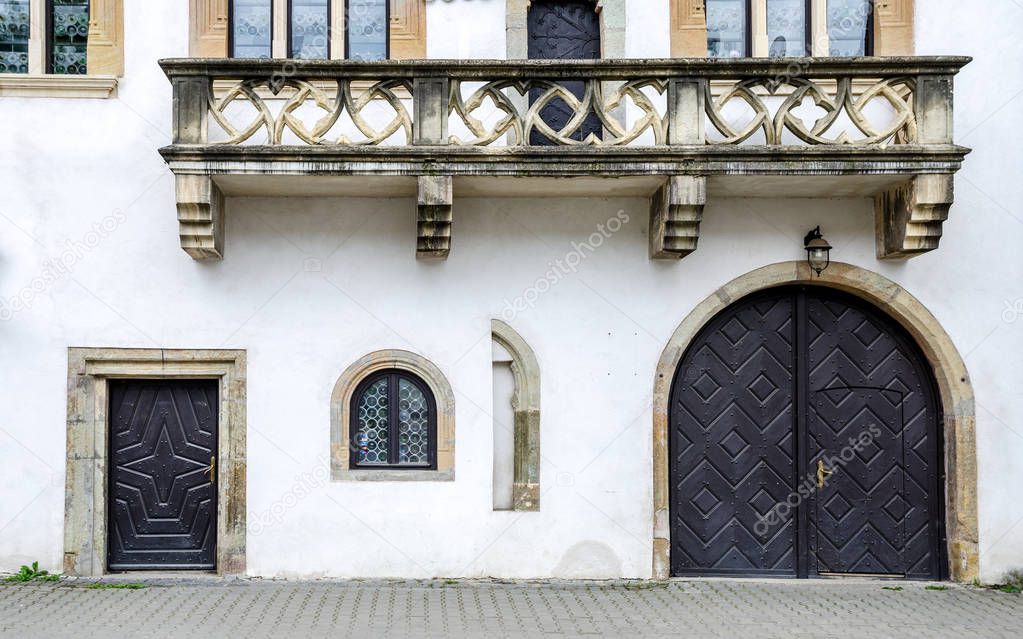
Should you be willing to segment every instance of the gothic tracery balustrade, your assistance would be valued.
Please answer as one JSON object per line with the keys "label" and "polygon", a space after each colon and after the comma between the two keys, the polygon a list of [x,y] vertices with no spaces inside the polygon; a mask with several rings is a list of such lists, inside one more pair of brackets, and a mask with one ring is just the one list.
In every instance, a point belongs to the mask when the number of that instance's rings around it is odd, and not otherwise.
{"label": "gothic tracery balustrade", "polygon": [[[271,80],[250,79],[240,81],[220,96],[212,94],[209,109],[211,118],[227,136],[222,144],[241,144],[250,141],[260,132],[265,135],[259,140],[270,145],[282,145],[289,131],[297,140],[310,145],[378,145],[399,132],[405,144],[412,144],[412,118],[398,94],[399,90],[411,91],[410,83],[403,80],[387,80],[356,88],[351,80],[341,79],[323,82],[312,82],[300,79]],[[365,113],[370,106],[379,108],[383,104],[392,110],[391,117],[380,126],[370,122]],[[250,112],[247,116],[231,112],[231,108],[244,102]],[[347,115],[352,125],[335,132],[342,115]],[[313,114],[299,112],[303,109],[311,109]]]}
{"label": "gothic tracery balustrade", "polygon": [[191,109],[186,118],[207,118],[209,136],[204,122],[190,128],[203,134],[190,142],[212,145],[337,146],[570,147],[659,147],[681,145],[786,147],[819,146],[883,147],[919,144],[919,78],[946,78],[948,107],[951,100],[951,78],[966,59],[952,58],[871,59],[580,61],[420,61],[392,62],[196,60],[164,61],[164,68],[174,83],[205,95],[179,101]]}

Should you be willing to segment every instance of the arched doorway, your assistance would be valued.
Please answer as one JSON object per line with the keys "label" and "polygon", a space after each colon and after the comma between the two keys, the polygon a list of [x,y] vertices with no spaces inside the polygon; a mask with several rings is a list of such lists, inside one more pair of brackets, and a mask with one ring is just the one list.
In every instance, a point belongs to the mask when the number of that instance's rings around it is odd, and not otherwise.
{"label": "arched doorway", "polygon": [[805,577],[826,574],[888,575],[940,580],[944,574],[939,417],[934,381],[919,350],[901,327],[871,306],[847,294],[820,287],[778,287],[740,299],[712,319],[690,344],[674,378],[670,402],[671,563],[672,575],[716,575],[749,574]]}
{"label": "arched doorway", "polygon": [[[711,294],[687,316],[672,336],[659,362],[655,379],[653,419],[654,496],[653,531],[653,575],[658,578],[667,578],[678,565],[673,537],[679,524],[673,520],[672,494],[686,477],[672,475],[673,451],[669,449],[669,435],[672,431],[670,407],[676,374],[684,367],[683,361],[714,328],[717,317],[725,320],[716,330],[732,332],[738,325],[727,326],[729,309],[751,299],[753,294],[764,293],[769,299],[778,292],[793,295],[792,285],[807,285],[805,289],[814,294],[819,324],[829,324],[819,313],[831,306],[848,308],[846,321],[850,321],[859,312],[861,321],[869,316],[872,321],[860,331],[860,338],[869,343],[874,335],[867,333],[868,327],[878,331],[878,336],[899,347],[891,349],[912,364],[910,371],[920,382],[922,399],[926,394],[924,386],[930,386],[935,415],[931,419],[935,455],[928,457],[927,470],[937,483],[936,490],[925,493],[930,505],[926,507],[928,522],[925,528],[927,536],[936,535],[939,541],[937,548],[915,556],[917,561],[909,565],[919,544],[904,541],[906,532],[914,523],[903,523],[898,535],[902,555],[893,560],[891,553],[885,558],[878,557],[876,551],[868,561],[875,564],[866,568],[872,574],[899,574],[883,563],[893,561],[910,576],[945,575],[960,581],[969,581],[977,575],[978,546],[977,541],[975,420],[972,388],[963,362],[951,341],[930,312],[915,298],[896,284],[880,275],[848,264],[835,263],[819,278],[813,275],[803,262],[787,262],[764,267],[735,279]],[[864,559],[863,554],[835,555],[835,551],[868,546],[867,541],[880,541],[850,534],[852,528],[859,531],[870,528],[872,517],[878,516],[877,508],[887,506],[899,516],[899,500],[892,495],[878,506],[873,495],[868,503],[864,494],[860,503],[853,503],[844,494],[840,500],[831,494],[816,494],[817,461],[825,461],[825,488],[838,492],[844,490],[840,482],[832,482],[839,474],[827,476],[827,472],[836,470],[830,463],[843,464],[840,449],[838,458],[814,456],[810,452],[837,446],[840,433],[846,437],[841,449],[848,448],[848,434],[841,431],[856,427],[848,416],[843,417],[841,408],[829,409],[828,405],[851,407],[858,403],[858,413],[869,407],[875,415],[869,419],[879,425],[904,423],[907,415],[904,409],[900,414],[896,394],[905,390],[886,389],[884,383],[874,383],[863,369],[858,372],[861,384],[850,378],[847,383],[827,385],[835,380],[857,377],[849,373],[855,368],[867,368],[862,357],[855,366],[845,361],[843,375],[827,379],[815,389],[824,393],[813,398],[820,402],[818,415],[810,414],[809,398],[802,398],[798,393],[808,391],[809,373],[797,389],[794,379],[789,385],[790,390],[773,390],[778,381],[759,378],[759,371],[746,380],[738,379],[748,372],[739,370],[733,363],[734,379],[719,380],[740,386],[748,401],[754,394],[764,398],[766,403],[784,401],[788,392],[793,393],[790,431],[793,438],[804,437],[789,448],[796,457],[791,474],[775,479],[785,485],[781,495],[787,499],[790,494],[801,495],[790,508],[773,511],[782,523],[791,521],[795,546],[791,553],[791,561],[777,548],[763,547],[764,557],[753,557],[761,563],[748,562],[754,566],[767,570],[775,569],[783,574],[855,573],[858,559]],[[727,494],[701,483],[687,498],[698,501],[706,512],[697,514],[700,522],[705,515],[709,520],[716,516],[714,500],[720,498],[730,508],[735,501],[737,508],[756,503],[762,511],[771,512],[775,495],[766,490],[768,478],[756,478],[751,488],[738,486]],[[742,440],[720,431],[722,437],[713,442],[699,442],[701,453],[704,446],[718,456],[716,461],[728,469],[734,459],[746,454],[747,445],[759,455],[759,448],[768,446],[741,432]],[[892,435],[886,440],[882,435],[872,435],[860,450],[846,451],[846,456],[858,454],[869,461],[878,453],[870,446],[875,444],[883,457],[897,455],[899,446],[906,450],[902,438],[894,436],[898,429],[886,428]],[[811,532],[820,532],[826,526],[830,535],[837,535],[831,557],[810,556]],[[803,374],[814,356],[825,367],[835,368],[836,360],[819,355],[799,354],[801,344],[793,342],[791,360],[803,357],[802,367],[790,364],[789,369],[793,377]],[[919,464],[912,449],[908,462],[897,464],[895,484],[902,480],[902,485],[894,488],[901,498],[917,478],[906,476],[906,466]],[[860,326],[842,329],[840,321],[836,330],[823,330],[825,341],[814,344],[815,349],[827,350],[823,344],[835,345]],[[790,299],[788,310],[780,307],[773,312],[787,314],[791,321],[799,321],[808,312],[795,307],[799,302]],[[699,564],[707,565],[709,554],[702,557],[690,557],[689,574],[708,574],[710,570],[697,570]],[[831,512],[815,512],[816,521],[809,521],[810,510],[824,506],[824,498],[829,500]],[[812,442],[807,439],[812,428],[827,435],[829,429],[834,434]],[[698,376],[690,382],[699,385],[706,396],[714,391],[710,386],[701,384]],[[730,564],[727,553],[718,568],[726,570],[737,564]],[[795,410],[804,410],[802,432],[796,432],[800,422]],[[826,550],[824,539],[815,539],[815,549]],[[697,544],[698,550],[703,551],[707,541],[700,537]],[[942,527],[947,534],[947,544],[940,543]],[[722,535],[731,540],[732,529],[726,527]],[[731,574],[757,572],[747,569],[735,569]],[[850,518],[865,517],[855,528]],[[684,441],[672,444],[675,449],[684,450]],[[848,482],[864,478],[853,475],[843,478]],[[714,494],[700,494],[703,487],[709,487]],[[749,526],[754,527],[762,515],[758,514]],[[772,530],[776,534],[786,529],[775,526]],[[827,395],[845,394],[830,401]],[[757,423],[761,417],[755,414],[750,422]],[[788,481],[798,479],[790,491]],[[828,422],[841,426],[844,420],[844,427],[831,428]],[[762,320],[767,327],[770,319],[769,314]],[[802,494],[799,480],[806,480]],[[833,313],[829,323],[834,324],[837,318]],[[784,328],[785,319],[775,329]],[[919,492],[910,499],[920,500]],[[806,470],[806,475],[799,478],[799,472]],[[776,494],[779,486],[770,486]],[[922,568],[923,563],[930,565],[930,569]],[[784,374],[779,381],[786,384]],[[772,550],[778,554],[767,557]],[[736,417],[725,414],[724,419]],[[842,522],[849,522],[844,530]],[[738,458],[736,466],[744,461]],[[921,508],[914,516],[924,512]],[[849,295],[839,295],[840,290]],[[808,327],[803,333],[809,335]],[[781,532],[783,537],[790,532]],[[887,403],[892,409],[884,408]]]}

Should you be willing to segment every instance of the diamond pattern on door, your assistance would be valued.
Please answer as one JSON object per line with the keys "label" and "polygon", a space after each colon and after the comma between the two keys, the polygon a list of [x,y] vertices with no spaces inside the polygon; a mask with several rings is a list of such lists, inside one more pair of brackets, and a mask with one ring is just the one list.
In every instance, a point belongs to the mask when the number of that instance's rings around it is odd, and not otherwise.
{"label": "diamond pattern on door", "polygon": [[[671,566],[673,574],[757,574],[805,576],[822,573],[903,575],[929,579],[944,577],[939,414],[933,378],[920,351],[900,327],[864,302],[824,288],[775,288],[741,300],[708,323],[685,353],[673,384],[670,409]],[[832,473],[818,487],[817,462]]]}
{"label": "diamond pattern on door", "polygon": [[[858,515],[837,525],[826,517],[811,520],[809,530],[811,548],[820,572],[902,574],[918,578],[940,577],[940,529],[938,418],[932,377],[916,347],[900,327],[874,309],[843,297],[807,295],[808,384],[811,394],[807,422],[812,463],[824,454],[834,456],[874,425],[880,433],[838,469],[818,496],[821,500],[838,491],[856,507]],[[885,507],[892,503],[899,505],[897,510]],[[893,519],[892,511],[902,515]]]}
{"label": "diamond pattern on door", "polygon": [[217,454],[218,384],[217,380],[111,380],[109,387],[109,440],[110,456],[108,566],[109,570],[155,569],[215,569],[216,516],[215,458]]}
{"label": "diamond pattern on door", "polygon": [[676,382],[671,406],[672,544],[673,572],[795,574],[795,522],[788,516],[776,529],[763,536],[754,529],[764,512],[785,499],[794,483],[794,453],[791,438],[786,438],[792,422],[793,332],[791,299],[756,298],[746,301],[725,317],[712,322],[702,334]]}
{"label": "diamond pattern on door", "polygon": [[[811,555],[818,573],[843,573],[905,575],[903,519],[891,519],[884,506],[904,493],[901,413],[884,396],[888,391],[871,388],[832,388],[812,393],[808,415],[808,429],[814,453],[811,468],[820,461],[831,474],[812,496],[808,505],[810,521],[809,535]],[[838,396],[843,399],[837,403],[822,400],[820,396]]]}

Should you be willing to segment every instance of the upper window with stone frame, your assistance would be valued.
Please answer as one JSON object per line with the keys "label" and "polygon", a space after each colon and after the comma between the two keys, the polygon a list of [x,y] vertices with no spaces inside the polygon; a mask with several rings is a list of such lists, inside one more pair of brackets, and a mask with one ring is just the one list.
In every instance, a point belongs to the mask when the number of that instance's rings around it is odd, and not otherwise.
{"label": "upper window with stone frame", "polygon": [[123,0],[0,0],[0,94],[11,97],[32,97],[107,98],[114,95],[118,78],[124,71],[123,24]]}
{"label": "upper window with stone frame", "polygon": [[676,57],[727,57],[874,56],[914,56],[914,0],[742,0],[668,0],[670,9],[671,56]]}
{"label": "upper window with stone frame", "polygon": [[120,0],[0,0],[0,74],[36,74],[69,75],[104,74],[119,75],[122,71],[123,60],[119,54],[115,60],[109,60],[109,52],[94,62],[91,58],[99,45],[114,46],[120,53]]}
{"label": "upper window with stone frame", "polygon": [[[425,57],[425,0],[228,0],[227,54],[233,58],[349,59],[365,61]],[[215,4],[218,0],[199,0],[201,4]]]}
{"label": "upper window with stone frame", "polygon": [[819,55],[846,57],[872,55],[874,51],[874,0],[706,0],[707,56],[716,58],[739,57],[796,57]]}

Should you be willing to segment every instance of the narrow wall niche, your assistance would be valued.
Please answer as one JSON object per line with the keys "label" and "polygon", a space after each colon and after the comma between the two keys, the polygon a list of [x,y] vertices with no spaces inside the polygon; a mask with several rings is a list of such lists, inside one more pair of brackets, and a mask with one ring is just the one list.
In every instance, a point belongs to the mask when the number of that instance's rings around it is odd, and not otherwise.
{"label": "narrow wall niche", "polygon": [[[506,323],[500,320],[492,320],[494,392],[494,510],[539,511],[540,465],[540,370],[535,354],[522,337]],[[508,495],[509,464],[511,485],[510,500]],[[511,433],[507,432],[507,424],[511,424]]]}
{"label": "narrow wall niche", "polygon": [[515,386],[514,374],[512,370],[513,357],[504,347],[495,341],[493,345],[492,371],[493,377],[493,510],[498,511],[514,511],[515,429],[515,412],[512,405],[514,400]]}

